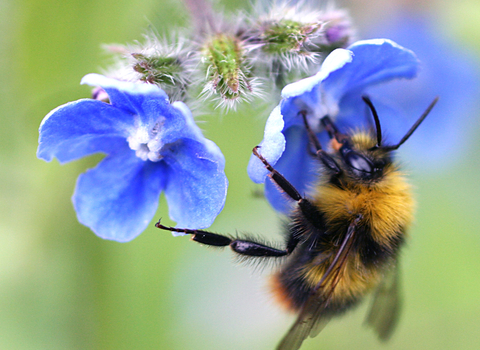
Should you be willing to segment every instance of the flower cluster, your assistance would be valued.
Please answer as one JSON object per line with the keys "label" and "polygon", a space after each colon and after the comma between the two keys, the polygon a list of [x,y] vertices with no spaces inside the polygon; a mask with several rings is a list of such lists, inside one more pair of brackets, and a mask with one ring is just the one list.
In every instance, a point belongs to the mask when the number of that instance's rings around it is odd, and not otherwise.
{"label": "flower cluster", "polygon": [[[89,227],[100,237],[120,241],[130,241],[145,229],[155,214],[161,192],[165,193],[171,218],[181,227],[194,229],[209,227],[224,206],[228,182],[224,170],[225,160],[219,148],[203,136],[186,104],[177,100],[185,100],[191,86],[197,86],[205,96],[218,96],[229,106],[242,99],[248,99],[258,86],[259,71],[279,84],[305,74],[315,67],[316,73],[285,86],[281,93],[282,100],[272,111],[266,123],[263,140],[260,144],[263,157],[283,175],[301,193],[307,193],[317,174],[318,166],[307,151],[309,140],[301,112],[306,111],[308,123],[322,142],[328,137],[319,120],[328,115],[342,129],[371,127],[373,122],[361,97],[368,93],[378,110],[387,143],[396,144],[412,125],[411,119],[400,117],[401,113],[378,94],[379,90],[388,91],[390,101],[394,93],[386,87],[388,82],[414,78],[419,71],[419,61],[413,52],[388,39],[363,40],[351,43],[353,35],[351,23],[346,13],[337,10],[321,11],[301,11],[284,3],[253,17],[242,17],[242,21],[224,31],[204,31],[198,41],[182,39],[172,46],[150,35],[144,44],[112,48],[124,55],[125,61],[110,77],[94,74],[86,75],[81,82],[95,87],[93,99],[83,99],[60,106],[49,113],[41,124],[37,156],[47,161],[57,158],[62,164],[98,152],[107,155],[98,165],[79,176],[73,199],[79,221]],[[275,209],[288,214],[291,204],[266,177],[268,172],[258,157],[252,156],[248,168],[249,177],[256,183],[265,183],[265,195]],[[318,64],[321,52],[325,57],[322,64]],[[418,108],[414,118],[423,111]]]}

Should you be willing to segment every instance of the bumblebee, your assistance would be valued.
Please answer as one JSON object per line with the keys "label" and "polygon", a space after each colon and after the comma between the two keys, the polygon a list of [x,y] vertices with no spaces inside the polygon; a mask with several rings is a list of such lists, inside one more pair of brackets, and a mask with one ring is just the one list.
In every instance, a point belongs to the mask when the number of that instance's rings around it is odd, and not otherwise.
{"label": "bumblebee", "polygon": [[397,145],[383,145],[380,121],[372,102],[367,96],[362,96],[373,116],[375,128],[369,131],[340,132],[328,116],[322,118],[320,122],[331,138],[329,152],[324,150],[308,122],[306,112],[300,112],[309,138],[309,150],[318,161],[319,175],[311,198],[305,198],[261,155],[259,145],[253,149],[253,154],[261,160],[269,172],[269,177],[296,205],[291,214],[285,238],[285,249],[278,249],[251,239],[239,239],[202,230],[195,230],[167,227],[158,222],[156,227],[166,230],[191,234],[194,241],[211,246],[228,247],[243,257],[255,257],[284,258],[270,282],[276,299],[287,308],[298,313],[298,317],[278,346],[277,350],[288,350],[299,349],[303,341],[309,336],[315,336],[332,317],[342,314],[363,299],[366,294],[375,291],[373,302],[366,321],[376,332],[381,340],[387,340],[393,332],[399,314],[398,273],[398,255],[406,237],[406,232],[413,219],[414,202],[409,185],[392,155],[413,133],[426,117],[437,102],[438,96],[405,135]]}

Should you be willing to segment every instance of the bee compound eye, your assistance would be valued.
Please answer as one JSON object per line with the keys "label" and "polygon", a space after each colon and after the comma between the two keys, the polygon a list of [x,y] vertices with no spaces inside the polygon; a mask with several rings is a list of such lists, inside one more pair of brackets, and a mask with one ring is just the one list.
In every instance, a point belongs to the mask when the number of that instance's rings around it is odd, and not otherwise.
{"label": "bee compound eye", "polygon": [[373,165],[368,159],[357,153],[352,151],[352,152],[347,153],[345,156],[345,160],[348,166],[352,168],[354,171],[359,172],[365,174],[369,174],[373,172]]}

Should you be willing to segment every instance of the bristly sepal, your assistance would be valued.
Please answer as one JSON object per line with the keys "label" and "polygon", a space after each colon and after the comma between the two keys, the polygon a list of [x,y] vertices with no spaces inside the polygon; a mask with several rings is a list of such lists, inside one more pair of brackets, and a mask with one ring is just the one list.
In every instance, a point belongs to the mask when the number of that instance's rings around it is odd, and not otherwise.
{"label": "bristly sepal", "polygon": [[183,82],[181,78],[182,69],[179,57],[160,55],[148,55],[140,53],[131,53],[132,56],[135,61],[133,65],[133,70],[140,74],[140,80],[149,83],[156,84],[161,86],[166,85],[174,86],[175,85],[182,85]]}

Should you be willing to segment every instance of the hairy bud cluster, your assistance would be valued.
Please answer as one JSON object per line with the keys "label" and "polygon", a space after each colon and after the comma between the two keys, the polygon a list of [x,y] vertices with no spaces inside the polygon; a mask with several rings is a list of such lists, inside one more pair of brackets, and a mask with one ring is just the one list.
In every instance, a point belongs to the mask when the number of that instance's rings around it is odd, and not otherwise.
{"label": "hairy bud cluster", "polygon": [[[314,10],[303,4],[292,5],[274,2],[268,10],[257,11],[255,16],[238,15],[234,20],[228,21],[219,15],[216,27],[189,37],[178,35],[173,41],[161,40],[153,33],[147,35],[145,43],[123,48],[123,80],[139,80],[160,86],[172,99],[184,100],[193,94],[200,93],[206,99],[214,99],[220,107],[233,108],[239,101],[249,100],[272,89],[265,85],[272,84],[280,89],[287,83],[310,74],[315,70],[323,57],[336,48],[348,46],[353,40],[353,31],[350,19],[345,12],[338,10]],[[130,78],[126,78],[125,69],[132,71]]]}

